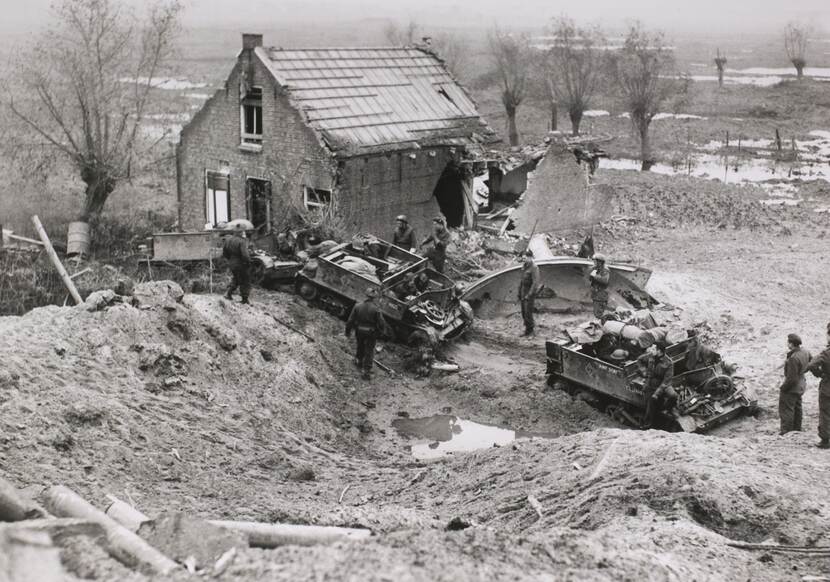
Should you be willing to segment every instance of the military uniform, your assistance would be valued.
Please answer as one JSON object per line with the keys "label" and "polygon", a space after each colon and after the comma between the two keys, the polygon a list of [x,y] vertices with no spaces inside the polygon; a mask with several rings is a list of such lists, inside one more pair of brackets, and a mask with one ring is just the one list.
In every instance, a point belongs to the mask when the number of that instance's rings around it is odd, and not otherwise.
{"label": "military uniform", "polygon": [[644,427],[651,427],[656,411],[663,408],[671,409],[675,406],[677,399],[677,394],[671,384],[674,365],[671,359],[665,354],[658,356],[654,354],[644,354],[638,358],[638,364],[645,369],[645,392],[647,399],[644,423]]}
{"label": "military uniform", "polygon": [[450,242],[450,234],[446,227],[442,224],[438,224],[431,234],[421,243],[421,247],[432,242],[432,247],[427,251],[426,255],[435,270],[443,274],[446,258],[447,248]]}
{"label": "military uniform", "polygon": [[392,241],[395,246],[408,250],[413,249],[417,247],[416,236],[412,227],[405,223],[403,223],[403,229],[397,228],[393,231],[393,239]]}
{"label": "military uniform", "polygon": [[792,431],[802,431],[802,396],[806,389],[806,381],[804,375],[810,362],[811,357],[809,353],[800,346],[788,352],[784,366],[784,381],[780,387],[779,401],[780,435]]}
{"label": "military uniform", "polygon": [[819,386],[819,424],[818,431],[821,441],[819,446],[823,448],[830,448],[830,342],[829,340],[827,348],[818,355],[811,359],[807,369],[816,376],[821,378]]}
{"label": "military uniform", "polygon": [[373,368],[375,347],[378,336],[384,333],[392,334],[380,311],[374,301],[374,297],[369,296],[365,301],[354,306],[351,312],[346,325],[345,333],[348,338],[353,330],[355,331],[357,346],[356,362],[363,369],[363,379],[369,379]]}
{"label": "military uniform", "polygon": [[535,297],[538,292],[540,278],[539,269],[532,257],[527,256],[523,265],[518,294],[521,307],[521,312],[525,328],[525,335],[530,335],[534,332],[535,325],[533,312],[535,305]]}
{"label": "military uniform", "polygon": [[227,299],[232,299],[233,294],[239,287],[242,303],[248,303],[251,286],[249,270],[250,266],[250,256],[246,239],[235,235],[226,238],[223,245],[223,257],[228,260],[229,267],[232,275],[232,281],[225,295]]}
{"label": "military uniform", "polygon": [[609,296],[608,287],[610,279],[610,271],[604,264],[600,267],[594,269],[590,275],[591,285],[591,298],[593,305],[593,310],[595,318],[600,318],[605,312],[607,308]]}

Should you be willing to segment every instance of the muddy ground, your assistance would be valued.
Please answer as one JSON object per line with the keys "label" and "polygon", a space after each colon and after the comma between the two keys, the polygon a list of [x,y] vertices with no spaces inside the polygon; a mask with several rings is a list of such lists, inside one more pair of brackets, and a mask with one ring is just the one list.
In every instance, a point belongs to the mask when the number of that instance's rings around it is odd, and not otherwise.
{"label": "muddy ground", "polygon": [[[730,540],[828,546],[830,454],[811,447],[816,440],[816,380],[811,378],[805,398],[805,432],[779,436],[775,407],[787,332],[799,332],[812,352],[821,348],[830,310],[827,243],[821,226],[788,220],[751,229],[702,224],[661,229],[648,226],[597,232],[599,248],[613,257],[632,258],[655,270],[648,290],[679,309],[684,322],[708,325],[711,339],[760,397],[761,413],[731,423],[706,436],[635,431],[621,427],[584,402],[546,386],[543,342],[568,321],[541,313],[537,337],[520,339],[521,317],[481,322],[443,355],[460,364],[461,372],[416,379],[407,369],[410,353],[386,342],[376,357],[399,372],[360,382],[341,323],[290,294],[257,289],[250,308],[211,294],[181,296],[179,288],[162,283],[139,287],[137,306],[114,302],[99,309],[46,307],[20,317],[0,317],[0,474],[33,496],[51,484],[66,484],[103,509],[107,492],[132,502],[150,517],[169,510],[202,517],[367,527],[376,534],[368,541],[240,552],[219,580],[541,580],[801,580],[804,575],[830,574],[826,559],[733,548]],[[392,427],[433,415],[433,435],[448,434],[453,423],[473,421],[534,437],[493,445],[468,453],[455,452],[431,461],[414,457],[413,451],[441,451],[437,437],[416,439]],[[72,579],[144,580],[99,551],[65,548],[64,565]],[[286,322],[317,339],[313,342],[279,322]]]}

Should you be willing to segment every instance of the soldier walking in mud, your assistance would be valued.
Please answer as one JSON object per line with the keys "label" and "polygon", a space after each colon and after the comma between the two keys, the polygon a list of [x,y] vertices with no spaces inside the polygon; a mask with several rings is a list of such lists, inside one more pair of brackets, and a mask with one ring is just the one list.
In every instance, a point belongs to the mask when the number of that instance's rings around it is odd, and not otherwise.
{"label": "soldier walking in mud", "polygon": [[366,291],[366,299],[362,302],[355,305],[351,312],[346,325],[345,332],[346,337],[350,337],[352,330],[355,331],[357,346],[355,364],[361,367],[363,372],[362,376],[365,381],[371,379],[374,360],[375,347],[377,339],[380,335],[391,335],[391,330],[375,302],[376,294],[375,288],[369,287]]}
{"label": "soldier walking in mud", "polygon": [[827,347],[819,354],[810,360],[807,369],[816,376],[820,378],[818,402],[819,406],[819,425],[818,430],[820,441],[817,446],[823,449],[830,449],[830,323],[828,323],[826,331],[827,333]]}
{"label": "soldier walking in mud", "polygon": [[240,228],[235,228],[230,236],[226,237],[223,246],[223,257],[227,260],[232,276],[231,283],[225,295],[228,300],[232,300],[234,292],[239,288],[242,304],[249,304],[249,296],[251,287],[249,270],[250,268],[250,256],[244,231]]}
{"label": "soldier walking in mud", "polygon": [[419,248],[431,243],[432,245],[425,255],[428,258],[434,269],[440,273],[443,273],[446,259],[446,254],[450,239],[450,233],[446,227],[444,219],[441,215],[433,219],[433,230],[431,234],[424,239]]}
{"label": "soldier walking in mud", "polygon": [[606,260],[604,255],[597,253],[593,255],[594,267],[589,276],[591,287],[591,297],[593,304],[593,308],[594,316],[599,319],[605,312],[607,308],[609,296],[608,289],[610,278],[610,272],[606,265]]}
{"label": "soldier walking in mud", "polygon": [[802,430],[802,397],[806,388],[805,374],[811,359],[810,353],[801,348],[802,340],[797,334],[788,334],[787,339],[788,351],[784,366],[784,381],[780,387],[779,402],[780,434],[784,435],[788,432]]}
{"label": "soldier walking in mud", "polygon": [[520,303],[523,322],[525,327],[524,336],[533,336],[535,325],[533,312],[535,305],[535,298],[540,286],[540,280],[539,269],[534,260],[532,251],[526,250],[524,259],[518,292],[518,298]]}
{"label": "soldier walking in mud", "polygon": [[651,428],[656,412],[664,409],[673,410],[677,401],[677,394],[671,384],[674,365],[672,360],[666,355],[664,344],[658,342],[653,345],[653,352],[644,354],[638,358],[637,363],[644,372],[645,382],[645,393],[648,397],[644,419],[641,428]]}

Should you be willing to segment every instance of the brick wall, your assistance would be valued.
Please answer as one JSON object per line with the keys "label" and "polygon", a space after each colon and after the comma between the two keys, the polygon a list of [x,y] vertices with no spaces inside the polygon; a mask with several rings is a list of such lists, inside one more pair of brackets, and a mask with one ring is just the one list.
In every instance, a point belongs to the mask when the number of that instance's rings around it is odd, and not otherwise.
{"label": "brick wall", "polygon": [[[382,238],[390,237],[396,214],[407,214],[419,237],[425,236],[439,210],[433,191],[445,167],[454,158],[450,147],[443,147],[346,158],[337,162],[318,140],[316,134],[304,124],[300,115],[288,102],[258,59],[252,55],[253,66],[249,66],[245,51],[228,78],[225,90],[218,91],[195,116],[182,133],[177,153],[180,228],[185,231],[203,230],[206,220],[205,197],[205,171],[230,170],[231,218],[250,218],[246,206],[246,179],[250,177],[272,181],[272,221],[276,228],[287,221],[292,207],[302,208],[303,185],[330,190],[337,179],[334,196],[341,225],[351,232],[370,232]],[[263,131],[262,152],[255,153],[241,150],[240,105],[240,82],[242,75],[254,75],[251,84],[263,87]]]}
{"label": "brick wall", "polygon": [[347,223],[356,231],[366,231],[385,239],[390,238],[394,225],[394,217],[400,214],[406,214],[418,237],[424,238],[431,227],[431,221],[440,211],[433,191],[444,169],[454,157],[449,147],[436,147],[417,150],[350,158],[342,161],[337,196],[340,202],[338,207]]}
{"label": "brick wall", "polygon": [[[303,123],[299,113],[290,106],[259,59],[252,55],[252,67],[247,64],[247,53],[243,52],[228,79],[225,90],[218,91],[195,116],[182,133],[177,152],[180,229],[187,231],[202,230],[206,221],[205,196],[205,172],[228,169],[230,174],[231,218],[250,218],[246,206],[246,178],[270,180],[272,186],[272,221],[277,227],[287,219],[291,206],[302,207],[304,185],[324,189],[332,189],[336,166],[328,150],[320,144],[314,132]],[[263,139],[261,152],[249,152],[241,150],[240,103],[240,81],[243,74],[252,76],[251,85],[263,86]]]}
{"label": "brick wall", "polygon": [[535,226],[537,232],[550,232],[563,231],[597,224],[610,217],[613,189],[589,185],[585,168],[577,162],[574,154],[562,146],[555,143],[549,147],[544,158],[536,167],[520,205],[512,215],[518,232],[530,233]]}

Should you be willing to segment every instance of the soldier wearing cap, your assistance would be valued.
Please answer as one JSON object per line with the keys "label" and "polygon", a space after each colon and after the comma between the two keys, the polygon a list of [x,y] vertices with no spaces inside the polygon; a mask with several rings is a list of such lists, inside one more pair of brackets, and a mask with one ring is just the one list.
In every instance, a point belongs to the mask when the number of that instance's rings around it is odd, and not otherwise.
{"label": "soldier wearing cap", "polygon": [[394,245],[414,253],[417,246],[416,237],[413,229],[408,223],[408,219],[406,215],[400,215],[396,217],[396,226],[392,236],[392,241]]}
{"label": "soldier wearing cap", "polygon": [[232,300],[234,292],[239,288],[242,304],[249,304],[249,296],[251,287],[249,270],[251,261],[244,230],[240,225],[236,225],[231,232],[231,236],[227,236],[224,240],[222,254],[227,261],[232,277],[231,283],[225,295],[225,299]]}
{"label": "soldier wearing cap", "polygon": [[817,446],[823,449],[830,449],[830,323],[828,323],[826,331],[827,333],[827,347],[819,354],[810,360],[807,369],[814,375],[820,378],[818,402],[819,406],[819,425],[818,429],[820,440]]}
{"label": "soldier wearing cap", "polygon": [[524,258],[518,292],[518,298],[520,302],[522,318],[525,327],[524,336],[528,336],[533,335],[535,326],[534,317],[533,313],[534,309],[535,298],[539,290],[540,284],[540,278],[539,269],[534,260],[532,251],[526,250],[524,254]]}
{"label": "soldier wearing cap", "polygon": [[348,319],[345,330],[346,337],[350,337],[351,331],[355,331],[357,346],[355,362],[363,371],[363,379],[367,380],[371,379],[374,357],[375,345],[379,336],[392,334],[391,329],[385,320],[379,308],[375,303],[376,291],[374,287],[368,287],[366,291],[366,300],[354,306]]}
{"label": "soldier wearing cap", "polygon": [[595,318],[601,318],[607,308],[609,296],[608,289],[610,278],[610,272],[606,265],[606,260],[604,255],[597,253],[593,255],[594,267],[589,276],[591,287],[590,293],[593,304],[593,310]]}
{"label": "soldier wearing cap", "polygon": [[802,430],[802,397],[806,388],[805,374],[811,359],[810,353],[801,347],[802,339],[796,334],[792,333],[787,336],[787,345],[788,351],[784,365],[784,380],[779,389],[779,402],[780,434],[782,435],[788,432]]}
{"label": "soldier wearing cap", "polygon": [[443,273],[446,259],[446,254],[450,239],[450,234],[445,224],[443,216],[438,216],[433,219],[433,232],[423,240],[419,247],[432,243],[431,247],[427,252],[425,256],[429,259],[434,269],[440,273]]}

